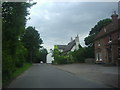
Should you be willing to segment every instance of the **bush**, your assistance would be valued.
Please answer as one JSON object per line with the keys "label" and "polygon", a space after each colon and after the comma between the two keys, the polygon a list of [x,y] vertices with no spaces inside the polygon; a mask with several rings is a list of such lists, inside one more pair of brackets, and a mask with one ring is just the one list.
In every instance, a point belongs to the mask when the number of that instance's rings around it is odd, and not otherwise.
{"label": "bush", "polygon": [[84,48],[80,48],[80,49],[71,53],[74,61],[75,62],[80,63],[78,62],[83,63],[85,62],[85,49]]}
{"label": "bush", "polygon": [[94,58],[95,57],[94,54],[94,47],[85,47],[85,58]]}
{"label": "bush", "polygon": [[12,57],[10,57],[12,56],[4,52],[2,54],[2,81],[4,82],[11,78],[12,72],[15,71],[15,63]]}
{"label": "bush", "polygon": [[58,58],[57,63],[60,64],[67,64],[67,57],[63,56],[58,56],[57,60]]}
{"label": "bush", "polygon": [[69,53],[67,57],[66,55],[67,59],[67,63],[69,64],[71,64],[75,61],[74,60],[71,53]]}
{"label": "bush", "polygon": [[67,58],[64,56],[57,56],[54,61],[54,64],[67,64]]}
{"label": "bush", "polygon": [[94,56],[94,48],[89,47],[81,48],[83,47],[79,48],[80,49],[73,52],[69,52],[66,56],[64,56],[60,53],[58,49],[54,49],[53,53],[54,61],[51,63],[56,64],[70,64],[75,62],[76,63],[84,63],[86,58],[93,58]]}

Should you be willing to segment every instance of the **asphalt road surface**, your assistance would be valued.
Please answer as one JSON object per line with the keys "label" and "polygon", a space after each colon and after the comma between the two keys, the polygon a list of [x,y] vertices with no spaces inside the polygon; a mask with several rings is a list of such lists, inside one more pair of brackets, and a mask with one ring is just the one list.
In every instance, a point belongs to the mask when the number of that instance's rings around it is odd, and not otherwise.
{"label": "asphalt road surface", "polygon": [[82,77],[78,77],[77,75],[61,70],[56,68],[51,65],[47,64],[34,64],[33,66],[26,71],[21,75],[14,80],[13,81],[8,87],[9,88],[110,88],[112,87],[103,84],[99,82],[91,81],[84,78],[84,80]]}

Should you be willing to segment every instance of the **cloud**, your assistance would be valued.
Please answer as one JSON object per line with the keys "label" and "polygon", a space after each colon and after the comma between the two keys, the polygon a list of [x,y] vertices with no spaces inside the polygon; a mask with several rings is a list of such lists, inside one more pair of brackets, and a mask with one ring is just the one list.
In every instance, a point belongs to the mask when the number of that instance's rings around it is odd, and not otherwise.
{"label": "cloud", "polygon": [[84,38],[89,34],[89,32],[94,25],[100,20],[107,18],[111,18],[111,15],[114,10],[117,10],[117,2],[50,2],[42,3],[38,2],[37,4],[30,9],[30,13],[31,21],[30,19],[27,23],[27,26],[35,26],[39,32],[41,37],[42,38],[44,42],[43,46],[48,49],[52,49],[55,44],[67,44],[70,40],[71,36],[72,37],[74,38],[78,33],[80,40],[80,44],[83,46],[85,46],[84,42]]}

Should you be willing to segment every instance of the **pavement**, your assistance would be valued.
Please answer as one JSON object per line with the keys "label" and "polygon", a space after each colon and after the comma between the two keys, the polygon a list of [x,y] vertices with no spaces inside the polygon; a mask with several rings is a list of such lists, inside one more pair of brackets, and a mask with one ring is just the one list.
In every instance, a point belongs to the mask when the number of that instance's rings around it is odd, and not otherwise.
{"label": "pavement", "polygon": [[[118,66],[106,66],[95,64],[88,64],[83,63],[79,64],[75,64],[59,65],[51,65],[59,69],[72,73],[80,77],[90,80],[92,80],[103,83],[103,84],[117,88],[119,87],[117,86],[119,86],[118,84],[118,81],[120,81],[119,79],[118,76],[120,75],[120,71],[118,74]],[[119,83],[120,84],[120,82]]]}
{"label": "pavement", "polygon": [[58,66],[56,66],[48,64],[33,64],[32,67],[31,67],[21,75],[11,82],[9,86],[7,87],[10,88],[112,88],[111,86],[103,84],[103,83],[92,80],[90,80],[86,78],[81,77],[75,74],[58,68]]}

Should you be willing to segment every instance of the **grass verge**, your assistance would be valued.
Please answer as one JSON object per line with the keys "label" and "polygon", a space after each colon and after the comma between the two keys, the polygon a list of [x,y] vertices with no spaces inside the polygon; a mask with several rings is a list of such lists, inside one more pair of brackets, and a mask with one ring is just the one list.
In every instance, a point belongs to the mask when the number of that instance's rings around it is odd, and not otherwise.
{"label": "grass verge", "polygon": [[12,74],[12,78],[15,78],[21,74],[29,68],[32,64],[28,63],[26,63],[22,66],[24,67],[18,68],[17,68],[15,72]]}
{"label": "grass verge", "polygon": [[14,79],[20,75],[25,71],[33,65],[29,63],[26,63],[22,66],[24,67],[16,68],[16,71],[12,73],[11,77],[12,78],[8,80],[3,83],[2,82],[2,86],[3,88],[7,88],[7,87]]}

